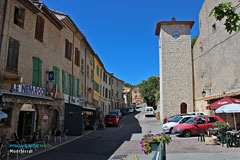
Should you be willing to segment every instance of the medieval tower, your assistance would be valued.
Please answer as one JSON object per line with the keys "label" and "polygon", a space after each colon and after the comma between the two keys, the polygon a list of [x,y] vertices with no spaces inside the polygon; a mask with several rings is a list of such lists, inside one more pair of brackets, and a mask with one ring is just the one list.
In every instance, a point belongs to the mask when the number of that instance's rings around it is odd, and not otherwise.
{"label": "medieval tower", "polygon": [[174,17],[171,21],[164,21],[157,23],[155,34],[159,37],[159,41],[160,75],[160,109],[159,107],[161,121],[164,117],[168,117],[172,115],[183,113],[192,112],[193,110],[193,86],[192,67],[191,44],[191,29],[195,21],[176,21]]}

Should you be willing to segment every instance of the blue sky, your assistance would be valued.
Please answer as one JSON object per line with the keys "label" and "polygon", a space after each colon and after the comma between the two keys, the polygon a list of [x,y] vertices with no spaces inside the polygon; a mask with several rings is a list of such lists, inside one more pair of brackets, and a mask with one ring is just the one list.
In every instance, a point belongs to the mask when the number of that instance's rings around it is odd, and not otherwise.
{"label": "blue sky", "polygon": [[116,77],[134,85],[138,84],[145,80],[150,76],[159,75],[159,61],[158,38],[154,33],[157,22],[162,21],[170,21],[173,16],[179,21],[184,20],[188,21],[191,20],[196,21],[192,29],[192,38],[199,34],[198,15],[204,0],[57,0],[39,0],[46,4],[50,8],[68,14],[86,37],[93,49],[99,56],[105,67],[108,72],[113,72]]}

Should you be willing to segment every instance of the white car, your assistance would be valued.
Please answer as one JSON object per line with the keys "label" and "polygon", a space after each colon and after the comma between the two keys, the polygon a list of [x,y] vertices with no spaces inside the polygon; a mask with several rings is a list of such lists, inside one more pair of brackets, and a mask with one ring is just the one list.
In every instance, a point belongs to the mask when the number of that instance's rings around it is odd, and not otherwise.
{"label": "white car", "polygon": [[152,107],[146,107],[144,111],[145,113],[145,117],[148,116],[155,116],[154,108]]}
{"label": "white car", "polygon": [[175,126],[179,124],[184,123],[188,120],[193,117],[196,117],[193,115],[188,115],[184,116],[179,116],[176,118],[171,122],[163,124],[162,128],[164,132],[168,132],[172,134],[172,130],[174,127]]}
{"label": "white car", "polygon": [[199,115],[197,116],[205,115],[205,113],[203,112],[188,112],[187,115]]}

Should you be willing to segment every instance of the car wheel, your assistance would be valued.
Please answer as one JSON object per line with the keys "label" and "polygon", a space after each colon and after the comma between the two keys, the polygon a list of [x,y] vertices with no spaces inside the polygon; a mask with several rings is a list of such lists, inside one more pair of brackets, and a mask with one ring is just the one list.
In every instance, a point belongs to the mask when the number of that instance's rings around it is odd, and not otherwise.
{"label": "car wheel", "polygon": [[175,134],[173,133],[173,129],[172,127],[169,131],[170,134]]}
{"label": "car wheel", "polygon": [[191,131],[189,130],[184,130],[183,132],[183,136],[186,137],[190,137],[191,135]]}

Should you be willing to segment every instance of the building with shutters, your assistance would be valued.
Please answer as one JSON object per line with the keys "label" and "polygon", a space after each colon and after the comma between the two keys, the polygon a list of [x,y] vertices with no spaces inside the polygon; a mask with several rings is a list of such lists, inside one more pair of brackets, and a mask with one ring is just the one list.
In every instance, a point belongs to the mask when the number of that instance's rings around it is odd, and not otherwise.
{"label": "building with shutters", "polygon": [[[102,68],[106,72],[101,61],[92,49],[86,38],[69,16],[63,13],[49,9],[44,3],[38,1],[24,0],[3,1],[0,6],[0,21],[3,22],[3,26],[0,30],[2,34],[0,53],[0,110],[8,114],[8,118],[0,120],[0,135],[10,135],[15,132],[21,137],[31,135],[38,130],[43,134],[49,133],[52,128],[62,131],[69,129],[68,135],[81,135],[84,129],[93,129],[96,121],[96,110],[99,108],[101,99],[100,88],[101,82],[106,80],[100,77],[100,71],[96,69]],[[99,90],[96,92],[97,85]]]}
{"label": "building with shutters", "polygon": [[112,78],[111,86],[112,84],[112,109],[122,109],[123,107],[123,87],[124,81],[121,80],[117,78],[112,74],[114,73],[110,74],[112,75],[111,80]]}

